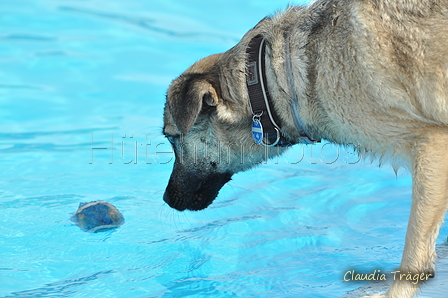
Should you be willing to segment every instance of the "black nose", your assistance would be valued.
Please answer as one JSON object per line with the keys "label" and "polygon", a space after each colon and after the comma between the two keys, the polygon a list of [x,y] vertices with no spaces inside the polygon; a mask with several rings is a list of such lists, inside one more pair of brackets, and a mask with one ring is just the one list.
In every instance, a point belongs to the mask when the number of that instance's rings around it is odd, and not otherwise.
{"label": "black nose", "polygon": [[168,194],[168,190],[166,190],[163,196],[163,199],[171,208],[178,209],[178,208],[175,203],[176,203],[174,199],[173,201],[172,195],[171,197],[169,193]]}
{"label": "black nose", "polygon": [[217,196],[219,191],[225,183],[231,180],[232,173],[208,173],[208,175],[199,175],[195,173],[179,171],[174,170],[171,176],[162,199],[171,207],[179,211],[183,211],[187,209],[193,211],[201,210],[207,208]]}
{"label": "black nose", "polygon": [[179,211],[183,211],[186,209],[185,202],[184,202],[181,200],[176,200],[175,196],[170,195],[168,190],[166,190],[163,196],[163,199],[170,207]]}
{"label": "black nose", "polygon": [[171,203],[170,197],[167,192],[168,191],[165,191],[163,196],[163,200],[169,205],[171,206],[170,201]]}

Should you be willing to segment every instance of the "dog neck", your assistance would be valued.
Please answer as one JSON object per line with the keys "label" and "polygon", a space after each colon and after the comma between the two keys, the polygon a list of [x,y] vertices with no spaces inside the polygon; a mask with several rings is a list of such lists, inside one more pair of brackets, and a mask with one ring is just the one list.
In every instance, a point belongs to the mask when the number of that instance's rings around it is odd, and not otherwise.
{"label": "dog neck", "polygon": [[[291,108],[293,116],[294,124],[299,134],[298,140],[288,140],[282,132],[282,122],[275,109],[268,88],[266,73],[265,59],[266,55],[266,39],[261,35],[256,35],[250,42],[246,52],[248,56],[248,70],[246,74],[246,82],[249,98],[249,102],[252,112],[253,117],[252,132],[256,143],[269,147],[278,146],[284,147],[293,145],[298,143],[311,144],[318,142],[307,131],[299,116],[297,101],[298,100],[295,96],[291,103]],[[294,85],[290,59],[285,59],[285,69],[287,73],[289,87],[292,91]],[[268,143],[263,142],[263,136],[268,142]],[[289,35],[288,37],[288,45],[289,43]],[[289,53],[286,53],[289,58]]]}

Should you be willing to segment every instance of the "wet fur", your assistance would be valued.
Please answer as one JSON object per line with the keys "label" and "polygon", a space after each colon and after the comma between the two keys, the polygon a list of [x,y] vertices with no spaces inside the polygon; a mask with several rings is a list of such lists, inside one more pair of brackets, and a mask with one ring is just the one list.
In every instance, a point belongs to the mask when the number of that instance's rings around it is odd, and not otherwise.
{"label": "wet fur", "polygon": [[[282,131],[289,140],[296,140],[299,136],[293,120],[290,101],[297,100],[299,116],[312,136],[339,144],[356,146],[361,153],[386,158],[406,167],[412,172],[413,180],[412,206],[400,270],[407,272],[434,272],[435,242],[448,205],[448,1],[410,0],[324,0],[315,2],[307,7],[290,7],[285,12],[263,20],[244,36],[238,44],[227,52],[211,56],[197,62],[172,83],[168,91],[164,117],[164,133],[172,141],[176,156],[176,164],[164,197],[169,205],[179,210],[199,210],[207,207],[218,194],[219,190],[230,178],[233,173],[249,169],[265,158],[265,147],[254,145],[251,135],[251,115],[245,80],[247,58],[246,49],[250,40],[258,34],[263,34],[268,42],[267,57],[267,70],[268,84],[277,112],[282,118]],[[407,282],[394,282],[385,295],[375,295],[375,297],[405,298],[414,296],[419,287]],[[283,148],[268,151],[271,156],[283,153]],[[291,71],[284,66],[291,62]]]}

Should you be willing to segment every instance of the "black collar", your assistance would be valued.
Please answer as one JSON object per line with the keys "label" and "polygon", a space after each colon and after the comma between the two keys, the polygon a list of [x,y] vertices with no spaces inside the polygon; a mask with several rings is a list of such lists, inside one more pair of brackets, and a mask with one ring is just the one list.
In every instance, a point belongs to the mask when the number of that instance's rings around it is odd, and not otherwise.
{"label": "black collar", "polygon": [[[255,142],[268,147],[279,146],[283,147],[293,145],[299,142],[308,144],[317,142],[307,133],[301,133],[305,131],[301,126],[300,133],[300,137],[298,141],[289,141],[284,135],[281,130],[281,120],[273,107],[273,103],[268,89],[265,69],[265,61],[266,41],[262,35],[256,35],[250,42],[246,51],[248,58],[246,77],[246,83],[248,90],[249,99],[253,117],[252,131]],[[265,139],[270,143],[264,143]],[[265,138],[263,141],[263,135]]]}

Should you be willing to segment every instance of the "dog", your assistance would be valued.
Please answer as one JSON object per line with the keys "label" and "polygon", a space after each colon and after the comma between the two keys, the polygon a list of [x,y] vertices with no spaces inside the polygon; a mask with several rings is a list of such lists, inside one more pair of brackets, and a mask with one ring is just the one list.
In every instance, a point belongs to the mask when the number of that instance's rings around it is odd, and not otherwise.
{"label": "dog", "polygon": [[[448,0],[318,0],[307,6],[290,7],[281,13],[265,18],[243,36],[240,42],[228,51],[210,56],[198,61],[172,82],[167,92],[163,132],[172,145],[176,160],[163,199],[170,206],[178,210],[201,210],[210,205],[223,185],[229,181],[234,173],[250,169],[265,159],[283,153],[290,146],[299,143],[312,144],[324,139],[337,144],[353,145],[361,155],[371,155],[390,162],[394,169],[405,166],[413,174],[412,203],[404,250],[399,270],[406,273],[434,275],[435,243],[448,206]],[[418,286],[409,281],[395,280],[385,294],[376,294],[370,297],[408,298],[416,294]]]}

